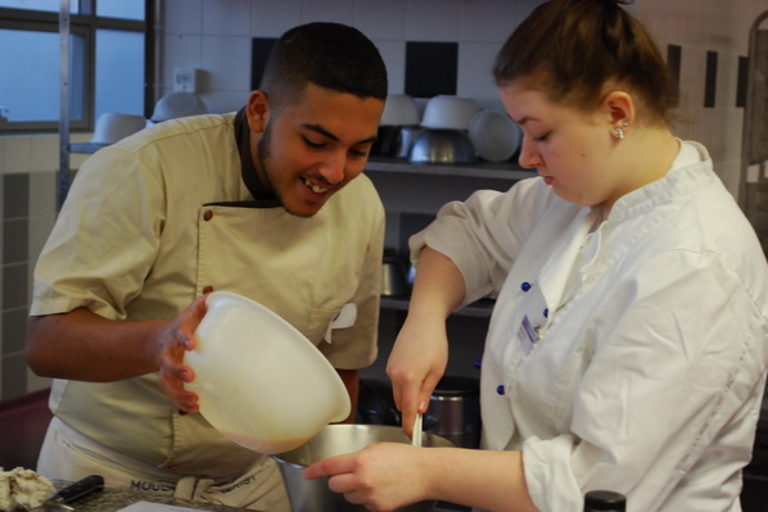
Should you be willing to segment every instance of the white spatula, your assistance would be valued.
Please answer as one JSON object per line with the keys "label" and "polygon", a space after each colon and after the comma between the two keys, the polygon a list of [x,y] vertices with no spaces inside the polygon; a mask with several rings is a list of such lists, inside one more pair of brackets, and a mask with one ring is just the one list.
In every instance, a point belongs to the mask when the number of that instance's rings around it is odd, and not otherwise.
{"label": "white spatula", "polygon": [[412,446],[422,447],[422,414],[418,413],[414,422],[412,432]]}

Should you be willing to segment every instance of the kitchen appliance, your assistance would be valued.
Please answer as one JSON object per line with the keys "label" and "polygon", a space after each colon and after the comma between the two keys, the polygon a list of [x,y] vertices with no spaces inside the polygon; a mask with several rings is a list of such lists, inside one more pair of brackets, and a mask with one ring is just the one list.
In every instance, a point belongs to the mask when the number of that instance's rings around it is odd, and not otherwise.
{"label": "kitchen appliance", "polygon": [[286,451],[303,444],[329,423],[344,420],[352,410],[349,396],[341,378],[328,361],[307,338],[285,320],[270,310],[246,297],[230,292],[216,291],[206,297],[207,312],[196,329],[197,347],[185,353],[185,363],[195,371],[195,379],[186,386],[199,395],[200,411],[204,418],[225,437],[247,448],[263,453],[276,453]]}
{"label": "kitchen appliance", "polygon": [[424,418],[424,430],[446,438],[457,446],[468,448],[478,448],[480,443],[481,425],[479,394],[480,387],[478,378],[458,376],[444,376],[438,383],[432,394],[427,411]]}
{"label": "kitchen appliance", "polygon": [[[304,445],[289,452],[273,455],[273,459],[277,462],[285,484],[293,512],[358,512],[367,511],[365,507],[347,502],[341,494],[334,493],[328,489],[328,478],[321,478],[306,481],[303,477],[303,470],[310,464],[328,457],[355,452],[372,443],[391,442],[409,444],[410,441],[400,427],[377,425],[340,424],[326,426],[320,433]],[[440,447],[454,446],[450,441],[434,434],[424,434],[422,446]],[[396,510],[402,512],[431,512],[435,506],[435,501],[422,501]]]}
{"label": "kitchen appliance", "polygon": [[441,163],[445,164],[458,163],[471,163],[477,160],[476,151],[466,131],[458,129],[426,129],[417,135],[410,149],[408,160],[413,163]]}

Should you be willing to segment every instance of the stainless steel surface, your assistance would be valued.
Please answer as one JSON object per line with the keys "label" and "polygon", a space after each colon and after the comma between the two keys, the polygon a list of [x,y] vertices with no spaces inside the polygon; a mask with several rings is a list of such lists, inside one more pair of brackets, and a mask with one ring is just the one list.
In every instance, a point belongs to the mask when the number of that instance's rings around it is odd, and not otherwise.
{"label": "stainless steel surface", "polygon": [[[400,427],[380,425],[345,425],[328,425],[316,436],[306,444],[292,451],[272,456],[277,462],[290,498],[293,512],[358,512],[367,511],[365,507],[348,503],[342,495],[331,492],[327,485],[327,478],[312,480],[304,480],[302,472],[307,465],[328,457],[357,451],[370,444],[380,442],[393,442],[409,444],[410,440]],[[406,512],[430,512],[434,510],[435,501],[424,501],[396,510]],[[424,433],[422,446],[453,446],[448,440],[437,435]]]}
{"label": "stainless steel surface", "polygon": [[417,136],[424,131],[424,128],[417,126],[404,126],[400,128],[398,139],[397,141],[396,156],[400,158],[407,158],[410,153],[410,151]]}
{"label": "stainless steel surface", "polygon": [[444,376],[433,391],[424,421],[424,429],[446,438],[458,446],[466,448],[478,448],[481,434],[481,423],[479,399],[479,380],[474,378],[455,376]]}
{"label": "stainless steel surface", "polygon": [[382,269],[381,296],[401,296],[407,294],[407,288],[405,272],[400,263],[396,261],[384,261]]}
{"label": "stainless steel surface", "polygon": [[462,130],[428,129],[420,133],[415,139],[410,150],[408,160],[413,163],[469,163],[477,161],[476,152],[466,131]]}

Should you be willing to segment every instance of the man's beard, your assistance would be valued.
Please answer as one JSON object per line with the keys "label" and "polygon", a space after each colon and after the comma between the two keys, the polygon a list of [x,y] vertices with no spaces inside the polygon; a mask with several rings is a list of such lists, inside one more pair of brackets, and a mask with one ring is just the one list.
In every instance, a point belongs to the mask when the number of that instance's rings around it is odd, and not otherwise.
{"label": "man's beard", "polygon": [[271,156],[270,144],[272,135],[272,123],[270,120],[266,126],[257,145],[257,157],[261,171],[265,186],[274,193],[281,205],[289,214],[300,217],[311,217],[312,215],[303,215],[293,211],[287,207],[283,198],[280,193],[274,185],[271,178],[271,174],[268,168],[268,163]]}

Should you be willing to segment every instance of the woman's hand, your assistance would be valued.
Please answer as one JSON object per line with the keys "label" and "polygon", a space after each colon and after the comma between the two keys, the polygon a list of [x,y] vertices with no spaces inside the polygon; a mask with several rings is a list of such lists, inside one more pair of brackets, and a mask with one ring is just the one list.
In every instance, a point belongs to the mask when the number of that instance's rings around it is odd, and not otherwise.
{"label": "woman's hand", "polygon": [[398,335],[388,360],[386,371],[392,383],[394,399],[397,407],[402,412],[402,425],[408,436],[412,435],[412,428],[417,414],[426,412],[432,392],[443,374],[448,360],[448,344],[445,321],[439,319],[431,324],[425,320],[407,319]]}
{"label": "woman's hand", "polygon": [[426,412],[431,394],[444,372],[448,358],[448,341],[446,327],[446,319],[461,302],[465,292],[463,278],[459,270],[451,260],[442,254],[425,246],[421,252],[406,320],[398,336],[388,361],[386,371],[392,383],[395,402],[401,412],[404,430],[410,435],[417,412]]}
{"label": "woman's hand", "polygon": [[429,468],[424,464],[426,448],[417,448],[403,443],[379,443],[370,445],[357,452],[329,458],[316,462],[305,469],[304,474],[305,479],[313,479],[325,476],[329,476],[328,487],[334,492],[343,494],[345,499],[351,503],[363,505],[370,510],[383,512],[393,510],[408,504],[427,499],[429,494]]}
{"label": "woman's hand", "polygon": [[159,383],[161,387],[180,411],[185,413],[199,412],[198,399],[197,394],[185,389],[184,384],[193,380],[195,376],[193,369],[183,364],[185,351],[192,350],[196,347],[195,330],[207,311],[205,295],[194,302],[164,328],[158,334],[151,342],[156,352],[159,368]]}

